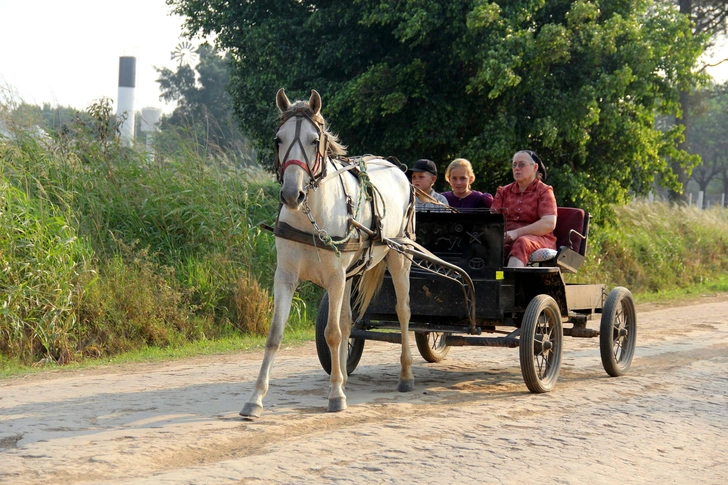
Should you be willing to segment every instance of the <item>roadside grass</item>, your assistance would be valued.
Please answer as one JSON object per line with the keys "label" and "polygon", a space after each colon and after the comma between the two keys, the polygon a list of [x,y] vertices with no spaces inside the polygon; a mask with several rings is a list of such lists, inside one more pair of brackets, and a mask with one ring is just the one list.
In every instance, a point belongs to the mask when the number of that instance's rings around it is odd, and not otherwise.
{"label": "roadside grass", "polygon": [[[0,380],[3,379],[41,373],[57,373],[125,364],[163,362],[215,355],[232,355],[242,352],[259,351],[265,348],[266,336],[256,335],[237,335],[214,340],[202,340],[182,343],[178,345],[163,347],[157,347],[151,346],[132,350],[108,357],[84,357],[60,367],[52,361],[42,361],[29,366],[16,359],[10,359],[0,353]],[[315,336],[313,328],[309,327],[286,328],[281,348],[292,347],[297,347],[314,340]]]}

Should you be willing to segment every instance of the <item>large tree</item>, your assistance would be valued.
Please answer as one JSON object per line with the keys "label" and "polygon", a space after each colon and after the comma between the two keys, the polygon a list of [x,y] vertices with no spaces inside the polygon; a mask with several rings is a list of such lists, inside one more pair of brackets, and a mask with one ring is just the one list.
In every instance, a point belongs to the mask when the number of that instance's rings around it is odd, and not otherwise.
{"label": "large tree", "polygon": [[284,86],[291,97],[307,97],[313,87],[324,97],[324,114],[352,152],[395,155],[407,163],[423,157],[434,159],[442,169],[455,156],[470,158],[478,174],[477,189],[492,191],[509,178],[509,160],[514,150],[526,148],[537,150],[548,166],[559,204],[583,206],[597,213],[605,202],[624,202],[631,192],[646,192],[657,175],[663,183],[675,187],[676,179],[665,159],[688,160],[677,148],[679,129],[660,131],[654,127],[654,113],[675,114],[679,106],[679,90],[692,83],[692,69],[703,47],[693,35],[688,20],[673,7],[642,1],[509,0],[498,3],[479,0],[354,0],[347,2],[328,0],[167,0],[185,20],[190,34],[215,34],[217,44],[232,56],[231,93],[242,127],[263,148],[269,144],[275,125],[274,92]]}

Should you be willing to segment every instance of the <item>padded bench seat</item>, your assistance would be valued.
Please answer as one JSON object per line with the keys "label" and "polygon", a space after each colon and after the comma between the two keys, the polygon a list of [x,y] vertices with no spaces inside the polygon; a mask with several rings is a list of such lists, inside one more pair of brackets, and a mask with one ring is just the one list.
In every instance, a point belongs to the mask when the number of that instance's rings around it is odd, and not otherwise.
{"label": "padded bench seat", "polygon": [[581,209],[564,207],[557,207],[557,222],[554,232],[556,239],[557,250],[542,249],[533,253],[529,261],[529,266],[559,266],[564,272],[576,273],[583,262],[586,253],[590,214]]}

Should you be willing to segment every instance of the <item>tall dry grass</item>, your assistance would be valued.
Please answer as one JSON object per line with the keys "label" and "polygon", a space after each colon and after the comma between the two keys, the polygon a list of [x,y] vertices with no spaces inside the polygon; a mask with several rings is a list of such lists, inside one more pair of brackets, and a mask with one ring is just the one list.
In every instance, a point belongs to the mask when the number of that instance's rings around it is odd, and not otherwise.
{"label": "tall dry grass", "polygon": [[635,201],[625,206],[615,208],[616,217],[613,223],[606,227],[593,226],[590,231],[590,241],[586,261],[575,280],[581,282],[605,282],[611,285],[627,286],[634,292],[656,292],[680,288],[720,278],[728,271],[728,211],[719,208],[700,210],[695,207],[677,206],[664,203],[650,203],[643,201]]}
{"label": "tall dry grass", "polygon": [[273,236],[258,228],[258,222],[273,220],[278,205],[274,178],[258,168],[223,157],[211,158],[198,151],[189,150],[187,141],[181,140],[179,154],[171,150],[151,161],[145,151],[121,147],[106,103],[102,100],[72,126],[49,136],[38,136],[32,127],[11,126],[11,135],[0,139],[0,253],[4,270],[0,276],[0,293],[4,302],[0,318],[0,358],[31,362],[42,360],[62,363],[87,355],[108,355],[143,346],[165,346],[193,340],[218,338],[242,332],[261,333],[266,329],[275,261]]}

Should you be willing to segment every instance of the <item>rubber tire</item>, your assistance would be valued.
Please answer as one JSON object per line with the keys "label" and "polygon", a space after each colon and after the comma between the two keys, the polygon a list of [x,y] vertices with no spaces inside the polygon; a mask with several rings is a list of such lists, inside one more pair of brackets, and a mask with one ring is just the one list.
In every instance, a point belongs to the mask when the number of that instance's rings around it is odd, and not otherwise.
{"label": "rubber tire", "polygon": [[[551,296],[541,294],[533,298],[527,307],[522,321],[519,348],[520,365],[525,384],[532,393],[544,393],[552,390],[557,381],[562,358],[563,340],[563,328],[559,306]],[[544,355],[542,350],[536,350],[537,340],[540,348],[543,339],[537,338],[537,332],[542,336],[545,324],[551,329],[548,333],[551,344],[551,348],[547,351],[548,355]],[[539,373],[537,358],[544,366]],[[543,316],[547,321],[541,321]]]}
{"label": "rubber tire", "polygon": [[[600,328],[600,348],[602,364],[607,374],[613,377],[617,377],[626,373],[630,366],[634,355],[636,344],[636,326],[637,328],[635,305],[631,292],[623,287],[616,287],[608,295],[602,312]],[[620,330],[625,330],[626,334],[619,336]]]}
{"label": "rubber tire", "polygon": [[[320,364],[327,374],[331,375],[331,357],[328,345],[325,338],[325,330],[328,318],[328,310],[329,300],[328,293],[325,293],[320,302],[316,319],[315,336],[317,352]],[[364,350],[365,339],[354,338],[350,338],[348,342],[347,368],[347,375],[351,375],[358,365]]]}
{"label": "rubber tire", "polygon": [[[446,334],[439,332],[415,332],[415,340],[420,354],[428,363],[436,363],[442,361],[447,355],[451,347],[440,343]],[[430,341],[434,338],[434,342]]]}

